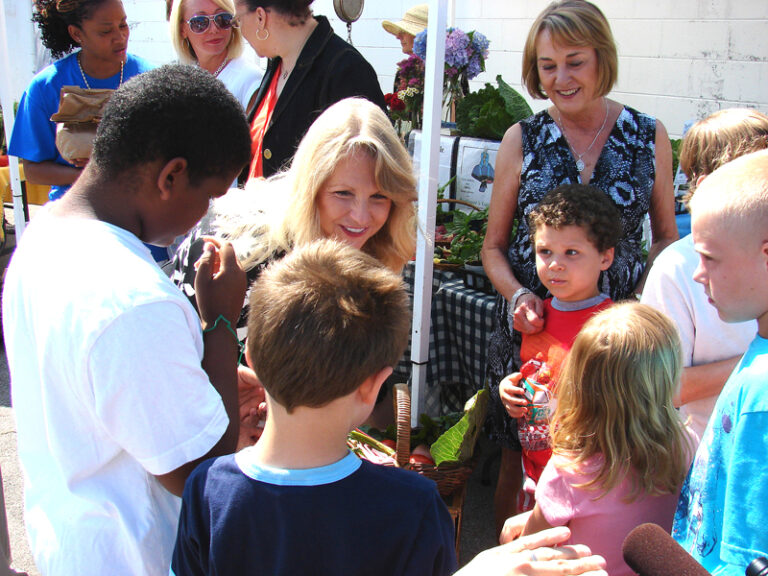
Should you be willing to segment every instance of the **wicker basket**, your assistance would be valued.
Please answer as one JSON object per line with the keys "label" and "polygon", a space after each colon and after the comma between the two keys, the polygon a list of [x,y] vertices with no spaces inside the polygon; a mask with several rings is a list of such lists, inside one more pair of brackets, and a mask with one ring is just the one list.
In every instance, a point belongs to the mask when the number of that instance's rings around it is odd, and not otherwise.
{"label": "wicker basket", "polygon": [[436,482],[439,493],[443,496],[449,496],[465,485],[467,480],[472,473],[474,461],[463,464],[444,464],[439,467],[428,464],[410,462],[410,443],[411,427],[410,423],[411,407],[410,394],[407,384],[394,384],[393,391],[393,396],[397,435],[396,444],[396,460],[399,467],[412,470]]}

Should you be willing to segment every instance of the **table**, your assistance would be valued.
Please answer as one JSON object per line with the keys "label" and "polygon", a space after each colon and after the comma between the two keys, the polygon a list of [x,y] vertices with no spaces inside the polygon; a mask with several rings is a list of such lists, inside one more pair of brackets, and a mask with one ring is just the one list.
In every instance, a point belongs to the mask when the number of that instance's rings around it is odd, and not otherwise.
{"label": "table", "polygon": [[[26,182],[22,163],[19,161],[19,173],[22,185],[23,195],[23,200],[26,212],[27,208],[27,204],[44,205],[48,200],[48,193],[51,186],[43,185],[34,185]],[[4,204],[12,202],[12,196],[10,171],[10,167],[0,167],[0,192],[2,195]]]}
{"label": "table", "polygon": [[[427,371],[425,412],[433,417],[463,410],[464,402],[485,385],[485,371],[488,345],[493,326],[496,297],[465,286],[461,274],[442,270],[435,270],[433,276],[431,318]],[[395,369],[394,374],[398,380],[410,382],[411,372],[410,342],[404,357]],[[410,293],[412,296],[414,267],[410,262],[403,274]]]}

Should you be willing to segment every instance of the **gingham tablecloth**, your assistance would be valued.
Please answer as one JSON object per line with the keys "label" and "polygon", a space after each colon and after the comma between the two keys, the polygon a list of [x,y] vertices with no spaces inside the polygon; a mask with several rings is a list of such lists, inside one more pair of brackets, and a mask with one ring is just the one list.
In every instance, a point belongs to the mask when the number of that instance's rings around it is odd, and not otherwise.
{"label": "gingham tablecloth", "polygon": [[[429,342],[429,360],[427,366],[427,387],[425,412],[433,417],[462,410],[464,402],[484,385],[488,342],[493,326],[495,297],[465,286],[460,275],[436,269],[433,275],[433,293]],[[395,377],[410,384],[411,372],[410,343],[403,358],[394,371]],[[413,267],[410,263],[406,268],[404,278],[411,294],[413,287]]]}

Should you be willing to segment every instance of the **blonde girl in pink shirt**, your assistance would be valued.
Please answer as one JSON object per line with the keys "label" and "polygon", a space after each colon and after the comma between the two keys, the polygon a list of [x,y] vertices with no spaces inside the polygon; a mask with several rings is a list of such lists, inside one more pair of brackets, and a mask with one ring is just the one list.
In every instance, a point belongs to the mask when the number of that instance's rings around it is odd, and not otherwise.
{"label": "blonde girl in pink shirt", "polygon": [[569,526],[572,535],[571,542],[587,545],[607,560],[607,572],[613,576],[634,574],[622,559],[621,545],[627,534],[640,523],[653,522],[670,531],[680,489],[693,453],[692,434],[682,422],[671,402],[680,384],[681,362],[680,343],[676,328],[665,315],[646,305],[627,301],[598,313],[587,322],[577,337],[563,368],[558,386],[558,404],[551,423],[553,455],[543,472],[536,491],[536,505],[533,511],[507,519],[501,538],[504,542],[554,526]]}

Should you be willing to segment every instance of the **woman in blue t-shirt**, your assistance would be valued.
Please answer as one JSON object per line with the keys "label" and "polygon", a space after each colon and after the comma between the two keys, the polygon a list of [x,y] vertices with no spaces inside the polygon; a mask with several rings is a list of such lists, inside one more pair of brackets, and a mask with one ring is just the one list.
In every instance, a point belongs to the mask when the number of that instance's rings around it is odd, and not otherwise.
{"label": "woman in blue t-shirt", "polygon": [[62,157],[55,145],[56,124],[49,119],[58,110],[61,86],[77,86],[90,89],[115,89],[128,79],[151,68],[149,62],[126,53],[129,31],[125,12],[121,0],[36,0],[33,18],[40,30],[43,44],[58,61],[38,73],[27,88],[20,102],[9,146],[9,153],[22,159],[26,178],[30,183],[51,185],[49,199],[54,200],[60,198],[79,175],[85,161],[71,164]]}

